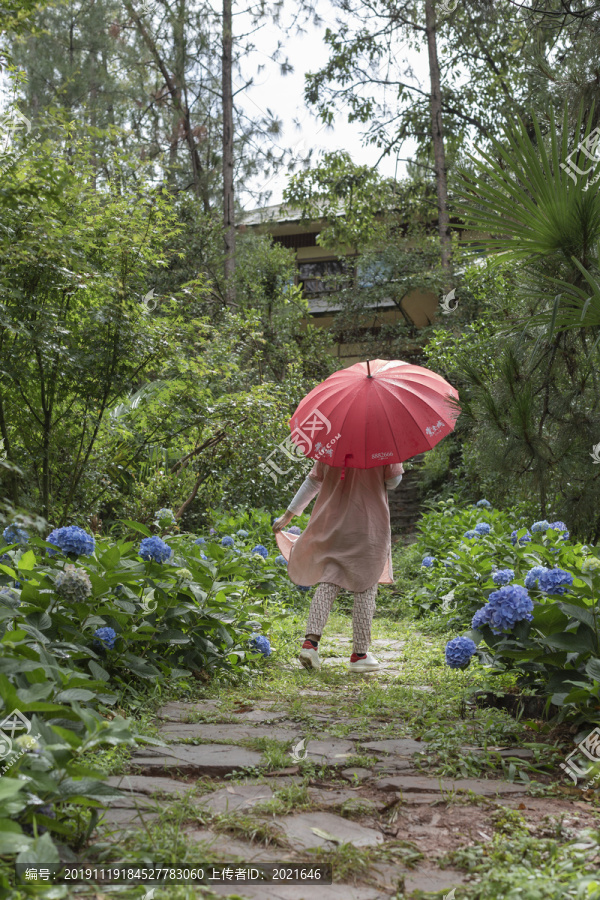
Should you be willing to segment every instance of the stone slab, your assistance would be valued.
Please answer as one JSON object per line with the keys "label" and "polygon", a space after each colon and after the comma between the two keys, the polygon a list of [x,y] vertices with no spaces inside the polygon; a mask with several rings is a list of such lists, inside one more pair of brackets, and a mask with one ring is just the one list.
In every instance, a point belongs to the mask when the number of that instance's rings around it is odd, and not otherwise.
{"label": "stone slab", "polygon": [[386,739],[361,743],[361,746],[368,750],[390,754],[399,757],[411,757],[414,753],[424,751],[428,746],[427,742],[421,742],[406,738],[402,739]]}
{"label": "stone slab", "polygon": [[406,793],[403,795],[399,793],[396,796],[399,801],[401,800],[403,805],[407,805],[414,806],[414,805],[441,804],[445,802],[439,793]]}
{"label": "stone slab", "polygon": [[463,874],[454,870],[445,870],[425,867],[405,873],[404,880],[404,891],[405,895],[409,895],[414,891],[418,890],[426,892],[438,892],[444,890],[449,890],[453,887],[465,884],[465,878]]}
{"label": "stone slab", "polygon": [[528,786],[513,784],[499,780],[487,779],[451,779],[412,775],[401,775],[378,779],[373,787],[380,790],[387,791],[416,792],[421,791],[430,793],[441,790],[445,792],[456,791],[470,791],[481,796],[492,796],[508,794],[525,794]]}
{"label": "stone slab", "polygon": [[285,719],[289,714],[285,711],[279,711],[267,709],[262,709],[258,707],[244,712],[237,712],[233,710],[232,715],[238,720],[254,723],[264,723],[269,721],[273,721],[281,719]]}
{"label": "stone slab", "polygon": [[202,701],[188,702],[172,701],[161,707],[156,714],[158,718],[169,721],[180,722],[186,721],[190,716],[196,713],[214,714],[218,714],[220,706],[220,701],[216,700],[200,700]]}
{"label": "stone slab", "polygon": [[155,810],[128,808],[111,807],[106,809],[100,825],[110,829],[121,830],[143,828],[145,823],[151,822],[157,820],[159,816],[159,811]]}
{"label": "stone slab", "polygon": [[367,780],[373,776],[371,770],[359,767],[345,769],[341,773],[342,777],[351,782],[357,780],[360,782]]}
{"label": "stone slab", "polygon": [[[380,832],[348,819],[343,818],[328,812],[309,812],[296,815],[275,818],[275,823],[286,835],[292,847],[302,849],[321,847],[329,847],[330,849],[338,843],[349,843],[357,847],[375,846],[383,842],[383,836]],[[315,833],[312,828],[316,828],[338,840],[332,841]]]}
{"label": "stone slab", "polygon": [[352,789],[326,790],[315,788],[308,788],[308,794],[313,804],[327,808],[331,808],[340,807],[344,802],[360,800],[361,798],[357,791]]}
{"label": "stone slab", "polygon": [[[185,829],[186,839],[193,843],[203,845],[224,862],[228,862],[233,858],[245,863],[264,862],[264,863],[279,862],[286,857],[286,852],[279,847],[265,847],[240,840],[228,834],[214,832],[207,829]],[[233,884],[229,889],[230,893],[234,892]]]}
{"label": "stone slab", "polygon": [[148,795],[159,794],[182,796],[195,788],[194,784],[163,777],[155,776],[149,777],[141,775],[120,775],[107,778],[106,782],[110,785],[125,791]]}
{"label": "stone slab", "polygon": [[145,774],[158,774],[162,772],[179,772],[192,775],[224,775],[243,768],[260,766],[263,759],[262,753],[228,745],[217,744],[187,745],[178,744],[150,754],[147,749],[132,756],[131,766]]}
{"label": "stone slab", "polygon": [[284,742],[290,742],[298,736],[298,729],[264,725],[258,726],[243,723],[237,724],[218,724],[196,723],[192,724],[180,723],[167,723],[160,728],[160,736],[176,740],[195,739],[208,742],[235,743],[255,738],[265,737]]}
{"label": "stone slab", "polygon": [[319,764],[325,764],[329,766],[342,766],[347,765],[347,760],[356,754],[353,743],[349,741],[340,739],[334,739],[330,740],[310,740],[306,746],[308,759]]}
{"label": "stone slab", "polygon": [[198,798],[199,803],[206,806],[215,814],[249,809],[256,804],[268,801],[273,797],[273,792],[268,785],[229,785],[225,788]]}

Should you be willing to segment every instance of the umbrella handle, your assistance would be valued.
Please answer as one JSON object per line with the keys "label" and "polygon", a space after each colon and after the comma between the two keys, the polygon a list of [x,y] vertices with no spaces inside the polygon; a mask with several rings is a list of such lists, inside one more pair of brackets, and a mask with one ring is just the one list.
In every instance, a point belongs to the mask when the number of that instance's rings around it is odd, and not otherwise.
{"label": "umbrella handle", "polygon": [[345,480],[345,472],[348,460],[353,458],[353,454],[346,454],[343,467],[342,468],[341,479],[339,480]]}

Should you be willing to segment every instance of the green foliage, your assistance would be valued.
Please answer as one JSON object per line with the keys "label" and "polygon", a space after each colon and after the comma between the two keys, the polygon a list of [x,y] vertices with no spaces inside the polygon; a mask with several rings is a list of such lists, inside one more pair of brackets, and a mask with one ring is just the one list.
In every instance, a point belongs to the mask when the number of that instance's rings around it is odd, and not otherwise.
{"label": "green foliage", "polygon": [[[461,508],[450,500],[441,502],[421,520],[418,546],[423,555],[435,557],[432,567],[422,567],[421,586],[415,587],[410,596],[413,604],[423,611],[439,608],[454,628],[469,628],[472,617],[498,588],[492,577],[495,570],[510,569],[515,573],[509,584],[523,586],[526,576],[533,567],[558,568],[573,575],[573,586],[563,595],[548,595],[536,585],[527,588],[534,603],[533,622],[521,621],[510,631],[495,635],[487,624],[467,633],[481,648],[481,659],[495,673],[510,671],[518,674],[520,686],[537,689],[560,709],[559,719],[569,718],[579,722],[600,722],[600,616],[598,610],[598,597],[600,593],[600,560],[589,546],[563,539],[557,530],[530,532],[536,514],[522,506],[509,511],[473,507]],[[478,522],[490,525],[490,534],[468,537]],[[525,541],[529,530],[531,540]]]}
{"label": "green foliage", "polygon": [[[103,747],[123,748],[160,741],[138,734],[132,722],[113,711],[123,705],[135,706],[140,691],[166,684],[188,691],[193,678],[239,680],[265,659],[247,644],[254,630],[266,632],[283,613],[286,598],[296,593],[283,567],[274,562],[275,544],[268,536],[269,515],[249,512],[240,521],[224,516],[221,526],[249,524],[247,537],[234,535],[234,547],[222,547],[219,533],[197,546],[191,534],[162,533],[174,553],[166,564],[139,558],[139,541],[152,532],[139,523],[123,522],[129,534],[122,539],[97,538],[93,556],[68,559],[61,551],[49,556],[46,542],[32,536],[29,546],[5,546],[0,567],[0,692],[2,719],[17,710],[31,726],[3,755],[7,777],[0,779],[0,828],[3,854],[27,853],[27,862],[35,862],[37,841],[45,828],[44,848],[51,837],[75,847],[87,839],[95,827],[101,802],[119,793],[102,783],[102,772],[90,760]],[[59,581],[70,565],[80,575],[78,590],[66,594]],[[251,551],[260,540],[274,548],[266,560]],[[114,643],[96,634],[100,627],[114,630]]]}

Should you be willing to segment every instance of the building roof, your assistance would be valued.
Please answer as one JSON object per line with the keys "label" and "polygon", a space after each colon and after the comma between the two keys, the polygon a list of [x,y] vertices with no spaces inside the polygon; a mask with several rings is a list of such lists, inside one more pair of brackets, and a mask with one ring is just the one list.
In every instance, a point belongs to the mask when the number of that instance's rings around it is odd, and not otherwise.
{"label": "building roof", "polygon": [[[279,225],[297,223],[303,218],[300,209],[282,203],[250,210],[243,211],[239,219],[239,224],[248,225],[261,225],[270,223]],[[343,215],[343,209],[341,208],[337,215]]]}

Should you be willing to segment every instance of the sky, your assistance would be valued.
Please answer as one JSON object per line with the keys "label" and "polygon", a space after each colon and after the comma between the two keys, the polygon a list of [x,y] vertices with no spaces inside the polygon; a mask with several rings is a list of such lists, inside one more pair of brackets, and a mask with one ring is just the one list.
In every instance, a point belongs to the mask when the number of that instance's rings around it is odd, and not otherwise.
{"label": "sky", "polygon": [[[248,77],[254,73],[259,62],[266,67],[256,76],[254,85],[245,92],[238,94],[234,101],[251,117],[266,112],[268,107],[283,121],[283,135],[274,137],[274,142],[278,148],[289,147],[303,141],[305,146],[314,148],[312,160],[316,162],[323,151],[348,150],[355,163],[375,165],[382,151],[374,146],[364,146],[360,135],[366,126],[359,123],[349,123],[345,109],[340,108],[333,128],[327,128],[304,103],[305,73],[317,71],[327,62],[329,50],[323,39],[327,26],[334,28],[336,18],[339,14],[327,0],[318,0],[318,12],[323,21],[320,26],[308,25],[303,35],[282,31],[272,26],[266,27],[254,36],[257,49],[244,63],[243,74]],[[378,169],[382,175],[402,177],[407,166],[401,160],[410,156],[415,144],[407,141],[400,150],[398,162],[395,155],[384,158],[379,164]],[[405,47],[405,53],[415,73],[415,84],[428,88],[429,82],[427,55]],[[254,189],[265,187],[273,192],[268,204],[280,203],[288,174],[283,170],[269,179],[258,177],[252,185]],[[269,61],[269,54],[283,32],[285,36],[285,52],[295,70],[291,73],[281,77],[278,64]],[[256,208],[255,199],[248,192],[239,198],[245,210]],[[234,30],[239,33],[247,27],[245,17],[237,16],[234,20]],[[296,118],[302,123],[301,130],[296,129],[293,123]],[[237,74],[235,89],[244,83]]]}

